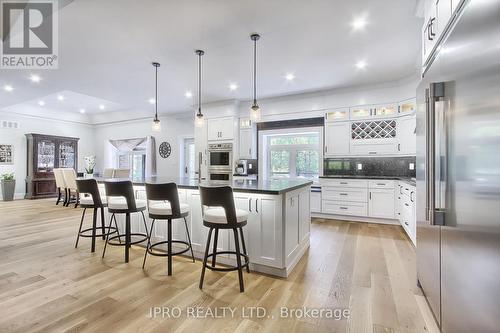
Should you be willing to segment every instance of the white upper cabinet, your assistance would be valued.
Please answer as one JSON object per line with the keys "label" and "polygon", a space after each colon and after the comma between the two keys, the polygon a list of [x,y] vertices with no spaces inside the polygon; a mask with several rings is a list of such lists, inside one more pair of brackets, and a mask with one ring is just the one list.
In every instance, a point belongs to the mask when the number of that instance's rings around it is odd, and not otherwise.
{"label": "white upper cabinet", "polygon": [[398,107],[398,113],[401,115],[411,114],[415,113],[416,109],[416,99],[414,98],[410,98],[412,99],[409,99],[399,102]]}
{"label": "white upper cabinet", "polygon": [[254,150],[254,143],[253,131],[250,127],[250,129],[241,129],[239,135],[239,158],[242,159],[248,159],[252,158],[253,154],[255,154]]}
{"label": "white upper cabinet", "polygon": [[350,110],[350,116],[351,120],[358,120],[379,118],[392,117],[397,116],[398,112],[398,105],[395,103],[388,104],[380,104],[368,105],[352,107]]}
{"label": "white upper cabinet", "polygon": [[416,155],[416,119],[415,115],[409,115],[399,118],[397,125],[398,139],[398,150],[400,154],[407,155]]}
{"label": "white upper cabinet", "polygon": [[343,109],[339,109],[328,111],[325,115],[325,120],[326,122],[339,121],[344,121],[349,120],[349,110],[350,109],[347,108]]}
{"label": "white upper cabinet", "polygon": [[325,123],[325,141],[324,156],[330,156],[349,155],[350,137],[350,122],[339,122],[337,123],[334,122],[330,123]]}
{"label": "white upper cabinet", "polygon": [[232,117],[227,117],[223,118],[216,118],[207,120],[208,138],[209,141],[213,141],[230,140],[234,139],[234,121]]}

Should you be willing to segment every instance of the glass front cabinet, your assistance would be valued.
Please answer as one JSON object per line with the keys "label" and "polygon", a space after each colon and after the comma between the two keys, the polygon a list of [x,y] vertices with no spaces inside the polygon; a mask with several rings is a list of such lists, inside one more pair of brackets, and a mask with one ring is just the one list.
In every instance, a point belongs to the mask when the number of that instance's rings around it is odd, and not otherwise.
{"label": "glass front cabinet", "polygon": [[56,196],[56,186],[53,171],[54,168],[72,168],[76,170],[78,163],[78,138],[54,136],[30,133],[26,134],[27,142],[27,167],[26,190],[26,199],[32,199],[52,197]]}

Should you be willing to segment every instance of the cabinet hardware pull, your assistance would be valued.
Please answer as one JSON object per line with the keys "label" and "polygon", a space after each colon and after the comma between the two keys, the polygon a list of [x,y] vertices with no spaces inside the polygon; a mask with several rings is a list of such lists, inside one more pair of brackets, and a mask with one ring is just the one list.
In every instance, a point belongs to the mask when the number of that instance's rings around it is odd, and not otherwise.
{"label": "cabinet hardware pull", "polygon": [[411,191],[410,196],[410,201],[413,202],[414,202],[413,196],[414,192],[415,191]]}
{"label": "cabinet hardware pull", "polygon": [[349,183],[345,182],[340,182],[341,185],[346,185]]}
{"label": "cabinet hardware pull", "polygon": [[346,207],[340,207],[340,209],[345,210],[349,209]]}
{"label": "cabinet hardware pull", "polygon": [[345,196],[349,195],[347,194],[349,193],[340,193],[340,195]]}
{"label": "cabinet hardware pull", "polygon": [[370,190],[369,194],[369,198],[371,201],[372,197],[372,193]]}
{"label": "cabinet hardware pull", "polygon": [[249,148],[249,155],[251,155],[251,148]]}
{"label": "cabinet hardware pull", "polygon": [[385,183],[378,183],[375,185],[379,185],[384,186],[387,184]]}
{"label": "cabinet hardware pull", "polygon": [[325,146],[325,153],[329,152],[328,151],[328,146]]}
{"label": "cabinet hardware pull", "polygon": [[258,214],[259,211],[258,210],[258,198],[256,198],[255,203],[255,210]]}
{"label": "cabinet hardware pull", "polygon": [[405,225],[409,226],[408,222],[405,221],[405,223],[404,221]]}
{"label": "cabinet hardware pull", "polygon": [[369,154],[373,154],[371,155],[376,154],[378,153],[375,151],[370,151]]}
{"label": "cabinet hardware pull", "polygon": [[401,144],[398,144],[398,151],[401,151]]}
{"label": "cabinet hardware pull", "polygon": [[409,204],[408,203],[404,203],[406,204],[404,205],[409,207]]}
{"label": "cabinet hardware pull", "polygon": [[251,205],[251,198],[249,198],[249,211],[252,212]]}

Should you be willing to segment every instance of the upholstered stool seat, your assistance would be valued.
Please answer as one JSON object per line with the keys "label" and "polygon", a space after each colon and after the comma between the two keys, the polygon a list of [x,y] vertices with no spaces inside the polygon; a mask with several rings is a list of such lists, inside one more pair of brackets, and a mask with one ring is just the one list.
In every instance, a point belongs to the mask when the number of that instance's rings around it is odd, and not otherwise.
{"label": "upholstered stool seat", "polygon": [[[84,208],[84,206],[89,206],[94,205],[94,200],[92,196],[91,195],[88,195],[84,196],[80,196],[80,206]],[[101,195],[101,200],[103,205],[105,206],[107,205],[107,201],[106,197],[102,197]]]}
{"label": "upholstered stool seat", "polygon": [[[149,214],[154,215],[165,216],[169,217],[168,216],[172,215],[172,208],[169,202],[159,202],[155,203],[150,203],[148,210]],[[180,211],[181,215],[188,214],[190,209],[189,205],[187,204],[181,203],[179,204],[180,208]]]}
{"label": "upholstered stool seat", "polygon": [[[126,199],[123,197],[114,197],[109,199],[108,205],[108,209],[112,211],[116,211],[117,213],[120,211],[129,211],[129,207],[128,207]],[[129,212],[137,212],[146,210],[147,204],[146,200],[136,199],[135,201],[136,205],[135,210]]]}
{"label": "upholstered stool seat", "polygon": [[[209,208],[205,209],[203,217],[204,221],[211,223],[228,224],[225,210],[221,207],[216,207],[214,208]],[[237,223],[243,223],[247,221],[249,214],[247,211],[240,209],[235,208]]]}

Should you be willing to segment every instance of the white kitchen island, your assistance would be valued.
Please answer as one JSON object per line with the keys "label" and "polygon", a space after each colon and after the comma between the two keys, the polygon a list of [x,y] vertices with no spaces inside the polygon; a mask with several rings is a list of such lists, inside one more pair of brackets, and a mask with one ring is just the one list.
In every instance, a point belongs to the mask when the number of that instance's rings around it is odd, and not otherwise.
{"label": "white kitchen island", "polygon": [[[243,229],[250,262],[251,270],[281,277],[287,277],[309,247],[310,227],[310,191],[311,181],[282,179],[261,181],[251,180],[241,180],[230,182],[218,182],[214,184],[229,185],[233,187],[235,204],[237,208],[243,209],[249,212],[248,223]],[[200,197],[197,180],[151,178],[145,180],[133,181],[137,199],[146,199],[144,183],[163,183],[174,182],[178,185],[180,202],[190,205],[190,213],[187,219],[195,258],[203,258],[209,228],[203,226],[202,219]],[[234,251],[234,243],[231,234],[226,230],[220,230],[219,235],[218,247],[220,251]],[[152,236],[154,242],[166,240],[167,236],[166,222],[156,221]],[[173,239],[187,240],[184,223],[180,220],[173,222]],[[131,232],[144,232],[144,227],[140,213],[131,215]],[[232,255],[217,255],[218,262],[234,265],[236,261]],[[118,227],[123,230],[125,217],[117,215]],[[108,181],[116,181],[116,179],[105,180],[97,179],[101,183]],[[147,224],[150,226],[151,221],[145,212]],[[106,213],[106,224],[109,223],[110,215]],[[211,185],[215,182],[204,182]]]}

